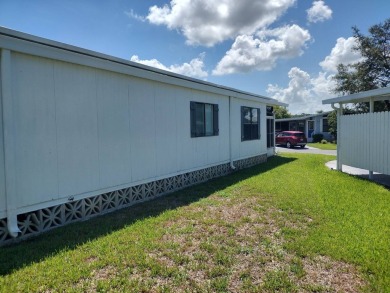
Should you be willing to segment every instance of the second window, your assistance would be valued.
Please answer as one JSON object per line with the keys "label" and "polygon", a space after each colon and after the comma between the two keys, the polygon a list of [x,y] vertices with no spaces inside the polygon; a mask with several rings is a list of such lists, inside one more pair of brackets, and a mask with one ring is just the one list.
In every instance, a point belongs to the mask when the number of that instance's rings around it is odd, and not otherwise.
{"label": "second window", "polygon": [[241,106],[241,133],[242,135],[241,140],[243,141],[260,139],[260,110],[259,108],[255,108],[247,107],[243,106],[242,108]]}

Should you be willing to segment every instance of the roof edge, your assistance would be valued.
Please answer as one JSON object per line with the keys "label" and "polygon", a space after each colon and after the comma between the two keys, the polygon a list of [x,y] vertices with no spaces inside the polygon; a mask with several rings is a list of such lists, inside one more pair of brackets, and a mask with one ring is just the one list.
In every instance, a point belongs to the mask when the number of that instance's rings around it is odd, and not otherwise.
{"label": "roof edge", "polygon": [[142,70],[185,81],[202,85],[224,91],[237,94],[237,98],[244,98],[241,96],[246,96],[257,99],[269,105],[288,106],[288,105],[275,99],[245,91],[209,82],[164,70],[131,61],[79,47],[56,41],[40,37],[0,26],[0,35],[42,45],[78,54],[100,59]]}
{"label": "roof edge", "polygon": [[379,100],[383,100],[390,99],[390,87],[383,87],[385,88],[380,88],[362,92],[352,94],[333,98],[324,100],[322,100],[322,104],[343,103],[353,103],[369,101],[370,99]]}

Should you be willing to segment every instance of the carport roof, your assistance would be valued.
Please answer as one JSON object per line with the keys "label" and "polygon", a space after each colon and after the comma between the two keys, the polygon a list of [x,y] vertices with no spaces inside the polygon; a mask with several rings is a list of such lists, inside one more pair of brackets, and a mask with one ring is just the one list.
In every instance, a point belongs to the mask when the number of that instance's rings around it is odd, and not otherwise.
{"label": "carport roof", "polygon": [[371,99],[375,101],[381,100],[385,100],[390,99],[390,87],[384,87],[386,88],[381,88],[367,91],[353,94],[334,98],[328,99],[322,101],[322,104],[345,103],[352,103],[367,102],[371,100]]}
{"label": "carport roof", "polygon": [[313,114],[309,114],[302,116],[286,118],[275,119],[275,121],[280,122],[289,121],[293,121],[304,120],[319,116],[323,116],[328,114],[332,112],[333,111],[328,111],[326,112],[319,113]]}

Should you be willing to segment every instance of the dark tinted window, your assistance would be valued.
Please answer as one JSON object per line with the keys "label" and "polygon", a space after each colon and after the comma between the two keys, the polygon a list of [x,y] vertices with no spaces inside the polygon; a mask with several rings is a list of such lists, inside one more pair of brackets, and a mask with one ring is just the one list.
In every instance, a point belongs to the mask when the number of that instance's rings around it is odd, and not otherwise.
{"label": "dark tinted window", "polygon": [[296,133],[294,134],[293,135],[293,136],[298,137],[302,137],[303,139],[304,135],[303,133]]}
{"label": "dark tinted window", "polygon": [[260,139],[260,109],[256,108],[246,107],[241,107],[242,135],[242,141]]}
{"label": "dark tinted window", "polygon": [[219,134],[218,119],[218,104],[213,104],[194,102],[190,102],[190,109],[191,113],[190,117],[191,121],[191,137],[214,136]]}
{"label": "dark tinted window", "polygon": [[329,119],[325,118],[323,120],[323,132],[329,132],[329,129],[328,120]]}

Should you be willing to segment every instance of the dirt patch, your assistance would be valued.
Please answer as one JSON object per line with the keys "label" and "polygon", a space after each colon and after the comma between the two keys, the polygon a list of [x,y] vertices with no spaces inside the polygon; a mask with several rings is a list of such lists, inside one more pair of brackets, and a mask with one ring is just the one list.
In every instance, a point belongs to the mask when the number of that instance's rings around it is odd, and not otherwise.
{"label": "dirt patch", "polygon": [[349,264],[342,262],[333,260],[325,256],[317,256],[312,259],[307,259],[303,260],[303,264],[306,275],[301,281],[302,285],[309,284],[313,284],[328,288],[338,292],[357,292],[366,284],[361,278],[356,268]]}
{"label": "dirt patch", "polygon": [[[162,285],[172,289],[176,292],[192,290],[197,291],[193,288],[201,288],[212,291],[219,291],[220,287],[225,290],[233,292],[254,291],[260,290],[265,291],[333,292],[357,292],[366,284],[353,266],[342,262],[338,262],[326,257],[300,258],[284,249],[284,241],[280,228],[284,226],[301,230],[306,228],[311,219],[298,223],[289,221],[283,211],[278,210],[271,207],[259,209],[254,208],[259,205],[255,198],[249,198],[242,202],[216,197],[217,205],[188,207],[186,213],[189,217],[182,217],[166,224],[167,231],[161,240],[169,245],[148,254],[150,258],[168,268],[175,268],[177,275],[181,275],[182,281],[179,287],[174,277],[162,277],[158,275],[153,276],[153,290],[157,290]],[[197,213],[197,217],[191,217],[192,213]]]}

